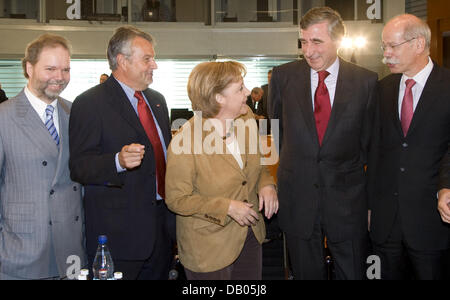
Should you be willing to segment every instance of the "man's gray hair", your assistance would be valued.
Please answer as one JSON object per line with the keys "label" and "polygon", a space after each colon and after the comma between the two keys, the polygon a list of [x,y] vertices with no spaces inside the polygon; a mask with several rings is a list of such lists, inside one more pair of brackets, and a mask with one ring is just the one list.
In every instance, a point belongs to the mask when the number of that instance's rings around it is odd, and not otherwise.
{"label": "man's gray hair", "polygon": [[319,23],[328,22],[328,28],[329,34],[333,41],[339,41],[344,37],[346,33],[346,29],[340,14],[336,11],[328,7],[316,7],[309,10],[303,17],[300,22],[300,29],[305,30],[311,26]]}
{"label": "man's gray hair", "polygon": [[404,29],[403,38],[406,40],[410,40],[415,38],[422,37],[425,39],[425,43],[426,49],[430,49],[431,47],[431,30],[428,24],[419,18],[417,22],[407,22]]}
{"label": "man's gray hair", "polygon": [[132,54],[132,42],[136,37],[140,37],[148,41],[153,45],[154,44],[153,37],[149,34],[133,26],[126,25],[128,26],[123,26],[117,29],[111,39],[110,39],[107,51],[107,55],[109,64],[111,70],[114,71],[118,68],[117,59],[117,55],[121,54],[129,58]]}

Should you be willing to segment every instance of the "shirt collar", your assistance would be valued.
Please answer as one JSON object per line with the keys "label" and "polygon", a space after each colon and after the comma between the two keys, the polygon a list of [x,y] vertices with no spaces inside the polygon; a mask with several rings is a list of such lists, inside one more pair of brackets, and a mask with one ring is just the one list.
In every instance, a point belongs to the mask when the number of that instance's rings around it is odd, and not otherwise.
{"label": "shirt collar", "polygon": [[135,90],[128,86],[124,83],[117,79],[113,76],[113,77],[120,85],[124,91],[130,101],[134,100],[134,98]]}
{"label": "shirt collar", "polygon": [[[328,78],[332,77],[337,78],[339,72],[339,68],[340,64],[339,57],[337,57],[334,63],[327,69],[326,70],[330,75],[326,78]],[[318,76],[318,71],[311,69],[311,74],[314,76]]]}
{"label": "shirt collar", "polygon": [[401,82],[402,86],[405,84],[406,80],[411,79],[412,79],[418,84],[423,87],[424,87],[427,81],[429,76],[431,73],[433,69],[434,65],[430,57],[428,57],[428,64],[418,73],[414,76],[415,77],[410,78],[405,75],[402,76]]}
{"label": "shirt collar", "polygon": [[[33,108],[37,111],[39,115],[45,115],[46,113],[45,111],[48,105],[48,104],[39,98],[34,95],[28,88],[28,86],[25,86],[24,92],[27,98],[31,104]],[[50,105],[54,107],[55,111],[57,108],[57,99],[55,99]]]}

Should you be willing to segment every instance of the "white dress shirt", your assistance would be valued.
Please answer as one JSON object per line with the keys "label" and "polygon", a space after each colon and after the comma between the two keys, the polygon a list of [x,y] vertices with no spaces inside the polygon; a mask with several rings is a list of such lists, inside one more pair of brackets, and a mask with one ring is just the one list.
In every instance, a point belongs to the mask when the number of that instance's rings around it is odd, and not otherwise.
{"label": "white dress shirt", "polygon": [[401,110],[402,104],[406,89],[406,80],[412,79],[417,83],[412,87],[413,101],[413,111],[415,111],[421,96],[426,83],[433,69],[434,65],[430,57],[428,64],[418,73],[414,77],[410,78],[403,74],[400,84],[399,91],[398,107],[399,113],[399,117],[401,120]]}
{"label": "white dress shirt", "polygon": [[[335,59],[337,60],[326,70],[331,74],[325,79],[325,84],[327,87],[330,98],[330,102],[332,108],[333,106],[335,95],[337,82],[339,71],[340,64],[339,62],[339,58]],[[311,70],[311,88],[312,102],[313,112],[315,108],[314,103],[314,99],[315,93],[319,83],[319,79],[318,72],[312,69]]]}
{"label": "white dress shirt", "polygon": [[[35,110],[40,118],[45,125],[47,117],[46,110],[48,104],[41,100],[37,97],[29,90],[27,86],[26,86],[24,90],[26,96],[34,110]],[[53,121],[59,136],[60,136],[59,123],[58,110],[57,103],[57,99],[50,104],[54,108],[53,117]]]}
{"label": "white dress shirt", "polygon": [[226,143],[226,145],[228,149],[233,156],[236,161],[242,170],[244,166],[239,148],[239,146],[237,142],[236,137],[233,137],[232,141],[230,143]]}

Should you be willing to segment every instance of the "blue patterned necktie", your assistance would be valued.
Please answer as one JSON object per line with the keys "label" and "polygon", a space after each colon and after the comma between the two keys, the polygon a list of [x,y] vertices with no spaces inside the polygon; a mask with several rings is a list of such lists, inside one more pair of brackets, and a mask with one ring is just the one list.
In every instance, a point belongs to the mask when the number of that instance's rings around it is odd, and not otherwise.
{"label": "blue patterned necktie", "polygon": [[52,137],[58,146],[59,146],[60,139],[58,133],[54,124],[53,118],[54,108],[52,105],[48,105],[46,109],[46,121],[45,125],[49,132]]}

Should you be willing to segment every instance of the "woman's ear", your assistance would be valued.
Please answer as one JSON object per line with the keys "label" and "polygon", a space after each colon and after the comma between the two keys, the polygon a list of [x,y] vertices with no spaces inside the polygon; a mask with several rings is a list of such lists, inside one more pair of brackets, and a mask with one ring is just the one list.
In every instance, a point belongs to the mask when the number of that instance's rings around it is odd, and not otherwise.
{"label": "woman's ear", "polygon": [[221,106],[224,102],[224,97],[219,93],[218,92],[215,96],[216,102],[220,104]]}

